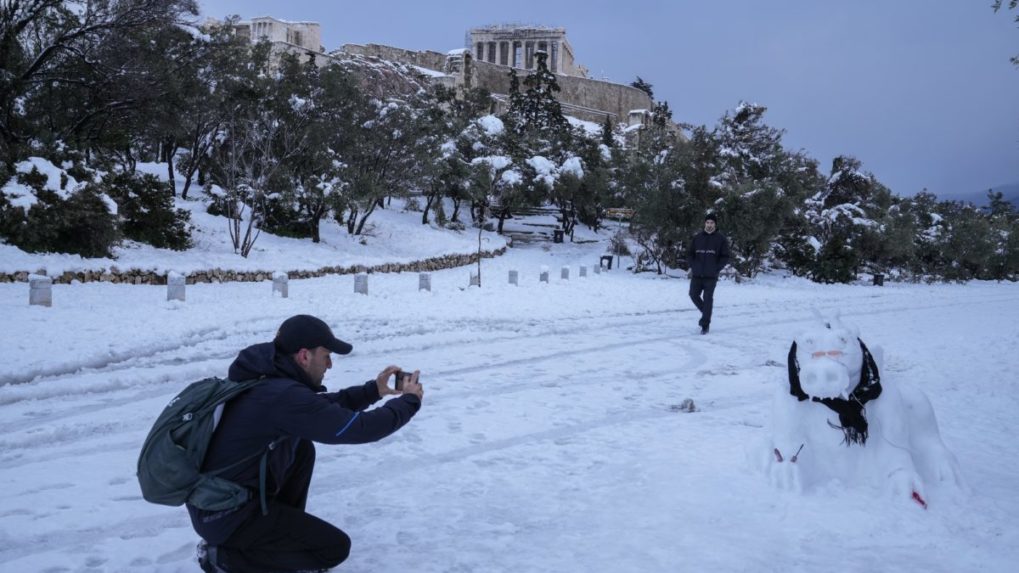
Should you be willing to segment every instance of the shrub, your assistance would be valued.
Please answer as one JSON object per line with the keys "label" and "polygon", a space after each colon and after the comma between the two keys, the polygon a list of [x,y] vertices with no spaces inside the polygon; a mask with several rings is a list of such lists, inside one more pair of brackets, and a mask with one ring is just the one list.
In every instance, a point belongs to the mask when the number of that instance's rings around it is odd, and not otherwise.
{"label": "shrub", "polygon": [[115,218],[107,204],[99,194],[88,188],[64,189],[62,195],[46,187],[48,178],[34,166],[31,171],[18,173],[16,181],[32,190],[36,202],[27,208],[12,206],[5,196],[0,202],[0,235],[6,237],[9,243],[29,252],[56,252],[76,254],[86,257],[109,257],[113,246],[119,237]]}
{"label": "shrub", "polygon": [[10,243],[28,252],[56,252],[76,254],[86,257],[110,257],[112,248],[119,237],[115,218],[104,199],[92,189],[86,188],[72,191],[65,199],[53,191],[37,186],[39,179],[33,175],[39,173],[35,170],[26,177],[19,176],[18,181],[33,188],[37,202],[26,211],[17,207],[5,209],[4,224]]}
{"label": "shrub", "polygon": [[858,257],[855,253],[840,235],[836,235],[823,246],[816,260],[812,274],[812,278],[815,282],[830,283],[848,283],[855,279],[855,268],[859,263]]}
{"label": "shrub", "polygon": [[176,250],[186,250],[192,246],[191,236],[190,213],[186,210],[174,208],[173,195],[167,184],[160,182],[155,176],[120,173],[107,178],[100,184],[118,205],[124,237],[160,248],[166,248]]}
{"label": "shrub", "polygon": [[262,221],[261,228],[267,232],[280,236],[295,238],[308,238],[312,236],[312,226],[304,215],[289,201],[285,197],[278,194],[272,194],[265,198],[261,215]]}
{"label": "shrub", "polygon": [[229,205],[230,198],[222,189],[209,183],[204,186],[204,192],[210,199],[206,212],[211,215],[228,217],[230,212]]}

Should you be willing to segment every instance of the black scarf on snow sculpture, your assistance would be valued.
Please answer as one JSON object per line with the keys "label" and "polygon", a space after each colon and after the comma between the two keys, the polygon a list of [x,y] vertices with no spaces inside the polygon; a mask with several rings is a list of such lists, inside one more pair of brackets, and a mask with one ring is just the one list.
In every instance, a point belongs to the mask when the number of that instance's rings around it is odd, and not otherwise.
{"label": "black scarf on snow sculpture", "polygon": [[864,405],[869,401],[877,398],[882,392],[879,372],[875,361],[862,340],[858,339],[863,355],[860,380],[848,399],[836,398],[820,398],[807,395],[802,389],[798,375],[800,368],[796,356],[797,344],[793,341],[788,357],[788,369],[790,385],[790,393],[800,401],[810,400],[824,405],[838,414],[841,426],[829,425],[842,430],[845,436],[844,443],[848,446],[854,443],[865,444],[868,436],[868,425],[865,415]]}

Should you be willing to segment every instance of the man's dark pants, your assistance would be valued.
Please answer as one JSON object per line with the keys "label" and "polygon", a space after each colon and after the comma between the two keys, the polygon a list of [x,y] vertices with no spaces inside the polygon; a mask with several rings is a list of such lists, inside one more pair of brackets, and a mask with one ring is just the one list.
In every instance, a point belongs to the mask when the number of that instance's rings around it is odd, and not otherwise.
{"label": "man's dark pants", "polygon": [[268,502],[269,515],[263,516],[260,510],[253,519],[242,526],[224,543],[218,548],[220,565],[232,572],[288,571],[325,569],[334,567],[346,559],[350,550],[351,539],[340,529],[304,511],[315,460],[315,451],[312,443],[302,439],[296,450],[294,464],[289,468],[281,490]]}
{"label": "man's dark pants", "polygon": [[702,315],[699,324],[702,328],[706,328],[710,325],[713,306],[713,295],[717,282],[717,278],[695,277],[691,277],[689,293],[691,299]]}

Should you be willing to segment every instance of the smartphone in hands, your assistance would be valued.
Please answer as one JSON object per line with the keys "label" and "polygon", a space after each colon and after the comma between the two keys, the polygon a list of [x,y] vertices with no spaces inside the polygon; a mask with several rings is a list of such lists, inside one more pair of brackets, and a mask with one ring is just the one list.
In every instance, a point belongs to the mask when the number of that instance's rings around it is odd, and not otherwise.
{"label": "smartphone in hands", "polygon": [[395,373],[395,390],[403,392],[404,387],[404,383],[410,379],[412,375],[412,372],[399,371]]}

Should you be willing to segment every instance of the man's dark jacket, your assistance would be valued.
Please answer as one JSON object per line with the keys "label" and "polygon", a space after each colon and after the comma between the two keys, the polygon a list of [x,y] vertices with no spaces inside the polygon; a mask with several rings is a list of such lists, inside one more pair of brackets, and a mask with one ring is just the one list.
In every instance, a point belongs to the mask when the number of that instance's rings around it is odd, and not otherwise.
{"label": "man's dark jacket", "polygon": [[[297,446],[301,439],[330,444],[350,444],[374,442],[391,434],[407,423],[420,407],[419,397],[407,393],[369,412],[363,411],[381,398],[375,380],[337,392],[327,393],[323,386],[317,386],[291,357],[277,353],[273,342],[250,346],[243,350],[229,368],[229,379],[237,381],[266,377],[262,382],[227,403],[201,469],[207,471],[226,467],[265,448],[274,440],[284,438],[269,454],[266,491],[270,500],[293,462]],[[252,496],[246,504],[230,511],[210,512],[187,506],[195,531],[211,545],[221,545],[243,523],[260,512],[259,488],[259,459],[256,458],[220,476],[250,488]]]}
{"label": "man's dark jacket", "polygon": [[687,260],[693,277],[704,278],[717,278],[721,270],[728,264],[730,256],[728,242],[726,238],[717,231],[710,234],[702,230],[694,236],[687,250]]}

